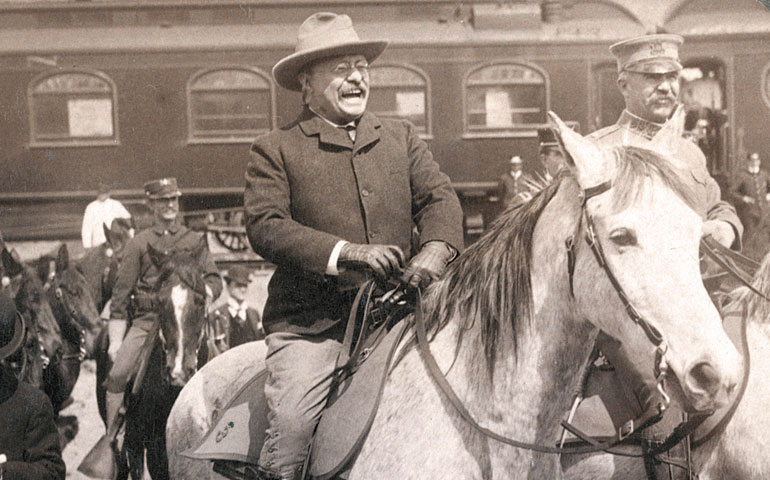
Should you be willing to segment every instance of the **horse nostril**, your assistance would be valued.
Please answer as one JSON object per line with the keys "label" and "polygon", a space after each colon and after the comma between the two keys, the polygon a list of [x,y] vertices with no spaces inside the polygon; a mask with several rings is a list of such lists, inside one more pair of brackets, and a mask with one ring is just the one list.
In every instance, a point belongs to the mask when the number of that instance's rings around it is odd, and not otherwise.
{"label": "horse nostril", "polygon": [[701,362],[691,368],[687,376],[687,383],[694,389],[704,391],[710,395],[715,395],[720,387],[720,376],[716,369],[709,363],[705,362]]}

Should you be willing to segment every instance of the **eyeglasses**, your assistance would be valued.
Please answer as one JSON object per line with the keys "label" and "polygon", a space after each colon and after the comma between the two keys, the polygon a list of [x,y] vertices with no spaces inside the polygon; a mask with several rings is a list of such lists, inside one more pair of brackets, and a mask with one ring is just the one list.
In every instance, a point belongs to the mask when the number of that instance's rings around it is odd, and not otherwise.
{"label": "eyeglasses", "polygon": [[330,72],[336,75],[347,77],[353,70],[357,70],[361,75],[367,75],[369,70],[369,64],[365,61],[361,61],[351,65],[344,62],[336,65]]}

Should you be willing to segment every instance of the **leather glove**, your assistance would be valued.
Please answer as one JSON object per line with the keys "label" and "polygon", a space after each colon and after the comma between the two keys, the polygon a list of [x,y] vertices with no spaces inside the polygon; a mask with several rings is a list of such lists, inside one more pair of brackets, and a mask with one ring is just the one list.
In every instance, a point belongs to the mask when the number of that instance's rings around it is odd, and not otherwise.
{"label": "leather glove", "polygon": [[444,241],[430,241],[423,246],[419,253],[412,258],[406,270],[401,277],[401,281],[415,288],[425,287],[443,273],[449,261],[453,258],[454,254],[450,247]]}
{"label": "leather glove", "polygon": [[341,267],[359,270],[370,268],[379,277],[386,279],[395,273],[400,273],[403,269],[405,265],[405,257],[403,252],[399,247],[394,245],[372,244],[360,244],[346,243],[340,251],[338,262]]}
{"label": "leather glove", "polygon": [[704,222],[702,229],[702,236],[705,237],[709,235],[722,245],[728,248],[730,248],[735,238],[735,233],[732,226],[727,222],[720,220],[708,220]]}

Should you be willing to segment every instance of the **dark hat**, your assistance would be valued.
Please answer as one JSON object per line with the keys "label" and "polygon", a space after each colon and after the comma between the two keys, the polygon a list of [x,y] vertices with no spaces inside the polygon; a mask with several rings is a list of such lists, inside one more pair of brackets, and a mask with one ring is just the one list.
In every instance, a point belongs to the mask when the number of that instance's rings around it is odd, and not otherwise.
{"label": "dark hat", "polygon": [[18,313],[14,302],[9,296],[4,293],[0,293],[0,360],[8,357],[16,352],[20,346],[23,340],[24,328],[23,319]]}
{"label": "dark hat", "polygon": [[310,16],[301,24],[299,28],[295,52],[276,63],[272,70],[273,77],[277,84],[289,90],[300,91],[301,87],[297,77],[302,68],[312,62],[324,58],[348,54],[361,54],[371,63],[381,54],[388,45],[388,41],[361,41],[354,29],[349,16],[325,12],[319,12]]}
{"label": "dark hat", "polygon": [[548,147],[558,147],[558,142],[555,133],[550,127],[538,128],[538,135],[539,145],[541,149]]}
{"label": "dark hat", "polygon": [[226,281],[230,283],[235,283],[248,285],[250,272],[247,268],[241,265],[234,265],[229,268],[225,276]]}
{"label": "dark hat", "polygon": [[144,184],[144,189],[147,197],[151,199],[172,198],[181,196],[181,193],[178,188],[176,179],[173,177],[169,177],[151,181]]}
{"label": "dark hat", "polygon": [[683,44],[684,40],[681,36],[673,34],[653,34],[633,38],[616,43],[609,47],[611,53],[616,57],[618,72],[626,71],[640,73],[662,74],[681,70],[682,66],[679,57],[679,47]]}

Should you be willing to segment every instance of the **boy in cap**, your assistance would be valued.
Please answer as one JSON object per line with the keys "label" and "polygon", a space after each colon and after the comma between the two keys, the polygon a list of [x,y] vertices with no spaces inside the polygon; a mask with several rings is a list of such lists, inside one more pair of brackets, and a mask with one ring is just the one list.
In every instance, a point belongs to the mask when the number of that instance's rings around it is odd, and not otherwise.
{"label": "boy in cap", "polygon": [[0,463],[0,479],[11,480],[16,479],[59,480],[65,478],[65,465],[62,459],[58,433],[54,420],[53,408],[47,396],[40,390],[28,384],[19,382],[10,369],[5,365],[4,360],[17,354],[23,343],[25,326],[22,316],[18,314],[13,300],[4,293],[0,293],[0,456],[5,456],[5,462]]}
{"label": "boy in cap", "polygon": [[215,310],[212,321],[214,329],[214,345],[216,349],[215,354],[221,353],[244,343],[264,339],[261,319],[257,310],[247,305],[246,294],[248,288],[250,271],[242,265],[233,265],[224,276],[226,282],[228,295],[227,303]]}
{"label": "boy in cap", "polygon": [[731,191],[741,218],[744,223],[746,230],[744,235],[747,253],[758,259],[763,258],[767,251],[769,239],[766,224],[768,220],[768,205],[770,201],[770,176],[765,170],[761,169],[761,159],[758,152],[754,152],[746,157],[746,166],[739,173]]}
{"label": "boy in cap", "polygon": [[82,224],[81,233],[83,247],[87,249],[96,247],[106,242],[104,230],[104,225],[109,227],[114,219],[119,218],[131,219],[131,215],[123,205],[118,201],[110,198],[111,190],[111,186],[104,183],[100,183],[98,188],[96,200],[88,204],[85,210]]}
{"label": "boy in cap", "polygon": [[[272,70],[277,85],[302,93],[303,111],[293,123],[256,139],[251,148],[252,159],[247,168],[244,198],[247,234],[254,251],[278,266],[269,283],[269,295],[263,314],[267,348],[266,368],[269,374],[264,390],[270,406],[270,424],[258,464],[263,478],[299,479],[310,441],[328,395],[331,378],[356,288],[366,276],[396,277],[414,287],[423,287],[439,276],[463,247],[462,210],[454,190],[411,123],[403,120],[380,119],[366,110],[370,91],[368,66],[386,49],[387,41],[360,41],[349,16],[323,12],[310,15],[299,28],[296,52],[279,61]],[[412,225],[420,232],[416,255],[412,256]]]}
{"label": "boy in cap", "polygon": [[[684,38],[671,34],[654,34],[634,38],[616,43],[609,48],[616,58],[619,75],[617,83],[625,100],[625,109],[616,123],[589,135],[601,145],[608,147],[631,145],[644,148],[650,145],[653,137],[673,114],[679,105],[680,75],[682,68],[679,58],[679,50]],[[691,188],[699,202],[697,210],[704,220],[702,236],[709,235],[726,247],[739,248],[743,227],[732,206],[721,199],[721,190],[708,171],[704,155],[694,143],[682,138],[671,155],[677,162],[676,168],[682,172],[680,179]],[[662,401],[656,389],[657,381],[652,375],[654,365],[639,365],[639,359],[632,358],[624,348],[605,335],[600,334],[596,344],[615,368],[622,387],[637,413],[651,411]],[[664,421],[644,431],[659,438],[670,432],[670,428],[663,427]],[[668,418],[674,418],[669,412]]]}
{"label": "boy in cap", "polygon": [[[108,325],[109,345],[108,353],[113,363],[106,382],[106,407],[107,435],[112,437],[119,426],[117,420],[129,377],[137,364],[142,346],[158,320],[158,313],[154,310],[153,289],[160,275],[158,267],[153,264],[148,253],[148,245],[152,245],[156,250],[163,251],[186,248],[192,250],[199,244],[201,234],[191,231],[178,221],[180,193],[175,177],[148,181],[144,186],[147,202],[153,212],[154,224],[129,240],[123,251],[123,258],[119,266],[113,292]],[[204,277],[207,302],[217,298],[222,291],[222,280],[210,255],[206,254],[201,258],[206,272]],[[131,327],[127,330],[129,308],[132,312]]]}

